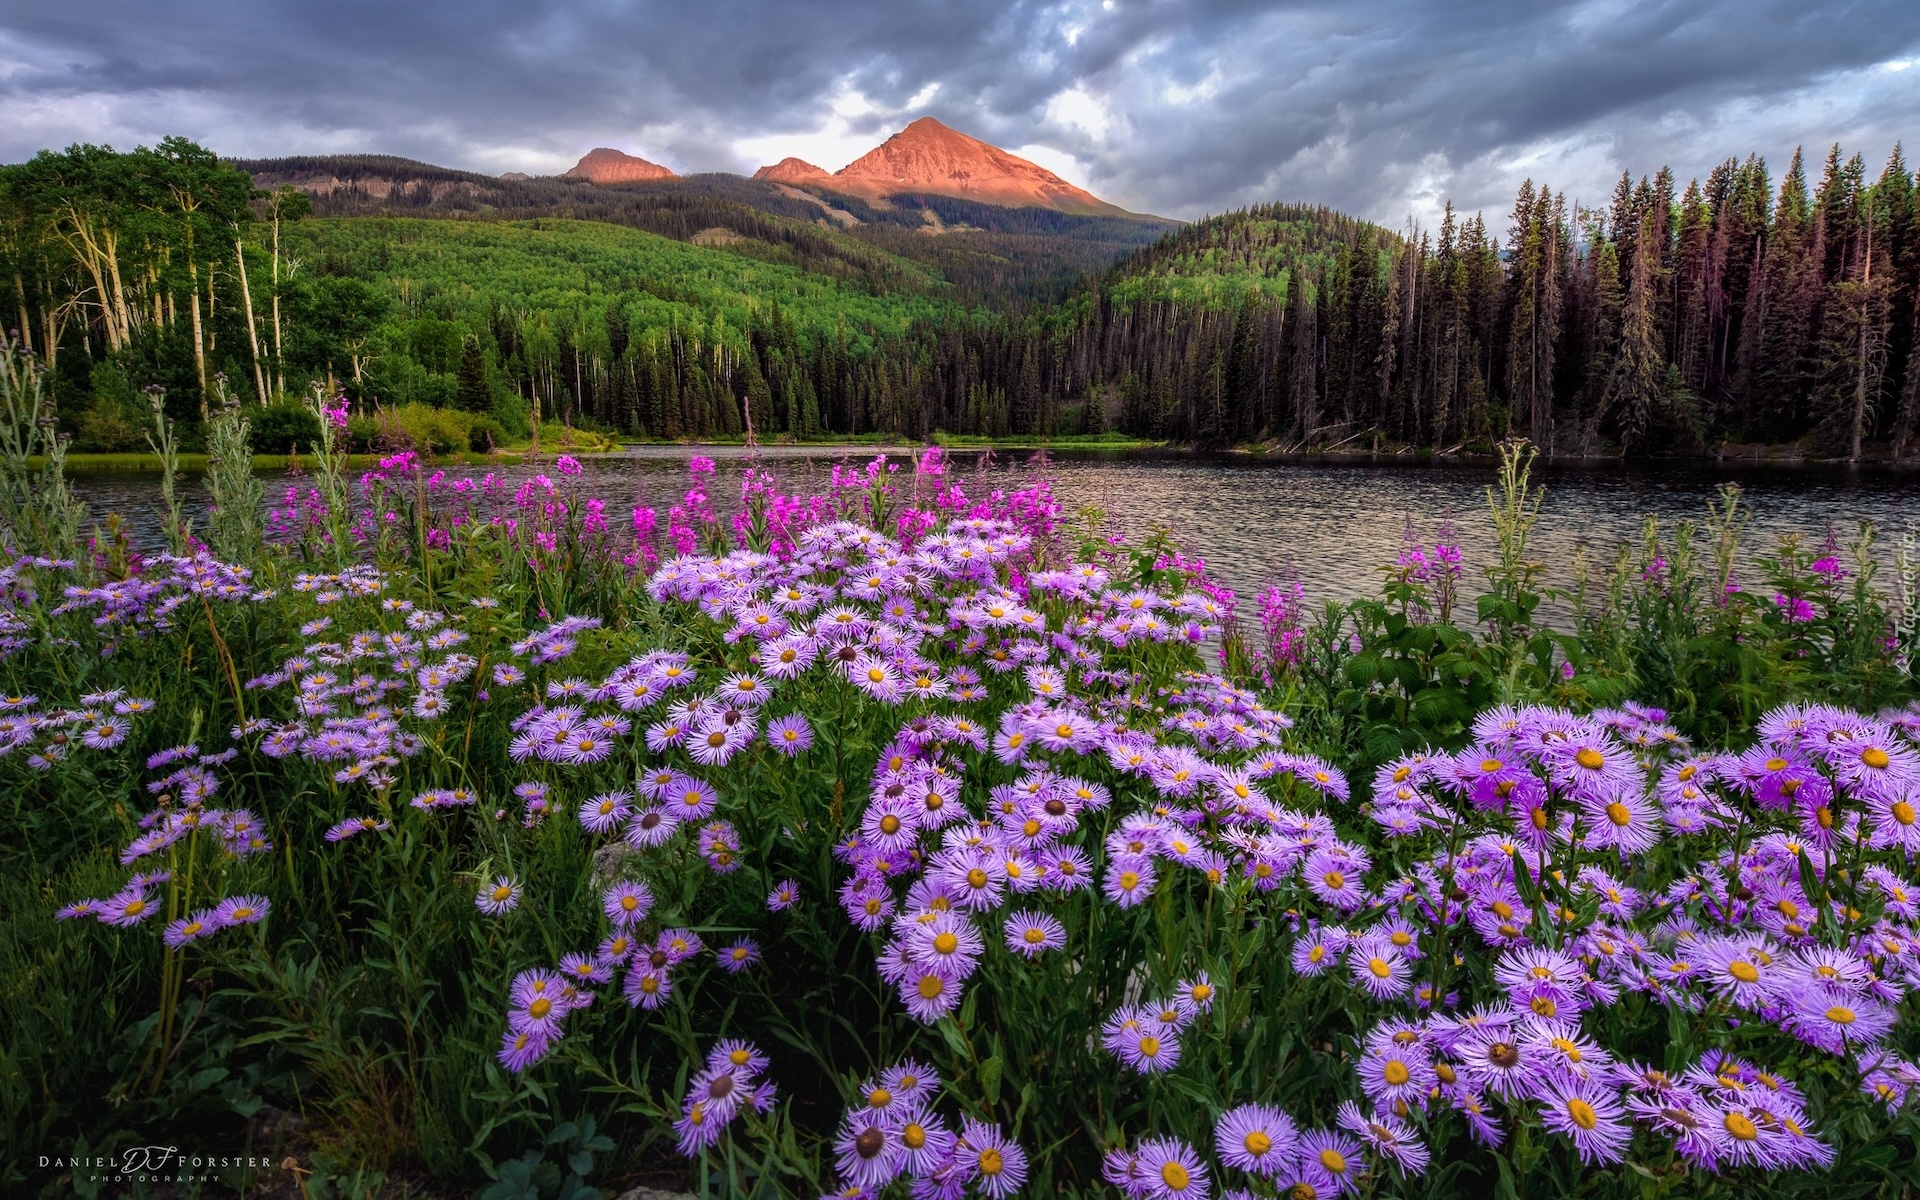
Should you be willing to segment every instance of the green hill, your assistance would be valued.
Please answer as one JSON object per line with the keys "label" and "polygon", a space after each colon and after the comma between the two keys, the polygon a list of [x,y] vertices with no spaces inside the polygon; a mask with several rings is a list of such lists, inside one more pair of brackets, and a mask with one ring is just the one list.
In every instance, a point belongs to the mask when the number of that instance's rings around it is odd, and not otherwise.
{"label": "green hill", "polygon": [[316,215],[328,216],[380,215],[485,219],[576,218],[631,226],[681,241],[732,233],[742,240],[721,243],[730,253],[800,266],[810,271],[858,280],[872,289],[914,287],[935,276],[982,303],[1007,304],[1057,299],[1078,281],[1165,234],[1175,223],[1152,217],[1081,216],[1040,209],[1012,209],[943,196],[900,195],[881,202],[725,174],[706,174],[607,186],[558,177],[510,180],[457,171],[390,156],[343,155],[235,160],[260,187],[294,186],[310,194]]}
{"label": "green hill", "polygon": [[868,279],[835,277],[783,262],[741,257],[736,242],[721,249],[692,245],[622,225],[580,220],[438,220],[369,217],[312,219],[288,226],[283,236],[290,254],[312,265],[319,278],[370,282],[386,301],[382,318],[366,337],[356,380],[361,390],[386,402],[454,403],[465,373],[485,372],[489,388],[539,401],[545,415],[594,420],[622,432],[672,436],[740,433],[739,395],[754,401],[759,432],[819,432],[821,395],[831,404],[869,361],[917,324],[966,321],[970,314],[928,275],[910,264],[900,267],[901,288],[876,293]]}

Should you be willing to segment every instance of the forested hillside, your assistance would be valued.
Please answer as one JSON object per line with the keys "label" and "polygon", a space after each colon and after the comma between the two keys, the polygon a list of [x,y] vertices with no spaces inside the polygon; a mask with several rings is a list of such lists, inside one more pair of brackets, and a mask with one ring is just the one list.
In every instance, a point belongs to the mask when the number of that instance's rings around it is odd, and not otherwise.
{"label": "forested hillside", "polygon": [[1637,181],[1624,175],[1608,208],[1571,212],[1562,194],[1527,183],[1500,238],[1481,216],[1448,215],[1438,230],[1404,237],[1327,212],[1277,206],[1207,220],[1132,258],[1059,312],[1040,366],[1042,390],[1063,397],[1116,389],[1130,428],[1204,442],[1265,438],[1292,445],[1326,445],[1353,438],[1443,448],[1520,433],[1558,454],[1697,451],[1720,441],[1805,442],[1812,452],[1858,458],[1875,442],[1905,451],[1914,431],[1920,376],[1913,354],[1920,259],[1913,176],[1897,147],[1877,179],[1835,147],[1815,185],[1797,154],[1775,188],[1763,160],[1730,160],[1679,192],[1668,170]]}
{"label": "forested hillside", "polygon": [[1158,238],[1175,224],[1155,218],[1086,216],[1035,208],[1014,209],[944,196],[903,195],[877,200],[723,174],[705,174],[607,186],[567,178],[499,179],[388,156],[310,156],[235,162],[262,187],[295,186],[310,195],[315,214],[519,219],[558,216],[628,225],[682,241],[732,232],[742,240],[723,243],[732,252],[858,280],[874,289],[910,286],[923,274],[902,266],[918,263],[961,291],[972,302],[1006,305],[1056,300],[1077,281]]}
{"label": "forested hillside", "polygon": [[279,160],[256,180],[177,138],[130,155],[84,146],[0,170],[0,255],[25,337],[55,362],[61,416],[88,447],[140,445],[141,387],[164,385],[174,414],[192,423],[211,375],[223,371],[251,402],[329,379],[363,409],[409,403],[491,412],[511,432],[535,415],[624,434],[677,438],[736,434],[749,415],[761,436],[1131,433],[1200,444],[1473,449],[1519,433],[1557,455],[1699,453],[1730,442],[1788,445],[1807,455],[1857,459],[1910,452],[1920,391],[1914,352],[1920,249],[1913,176],[1897,148],[1877,178],[1836,147],[1814,182],[1797,155],[1777,183],[1761,159],[1731,160],[1682,189],[1668,171],[1622,181],[1607,208],[1572,211],[1560,193],[1528,182],[1503,226],[1449,209],[1439,229],[1396,232],[1322,208],[1276,204],[1205,219],[1112,261],[1116,238],[1140,236],[1141,224],[918,195],[880,205],[724,175],[607,187],[551,180],[501,181],[386,159]]}
{"label": "forested hillside", "polygon": [[[869,363],[892,353],[911,328],[965,324],[974,319],[952,300],[918,287],[877,295],[833,277],[677,242],[619,225],[571,220],[458,222],[383,218],[329,218],[303,222],[288,232],[288,249],[325,276],[373,280],[397,305],[353,361],[355,392],[389,401],[463,405],[462,395],[513,393],[546,418],[598,424],[617,431],[675,438],[741,434],[746,403],[758,432],[810,438],[842,427],[849,393]],[[901,395],[880,398],[867,427],[902,428]]]}

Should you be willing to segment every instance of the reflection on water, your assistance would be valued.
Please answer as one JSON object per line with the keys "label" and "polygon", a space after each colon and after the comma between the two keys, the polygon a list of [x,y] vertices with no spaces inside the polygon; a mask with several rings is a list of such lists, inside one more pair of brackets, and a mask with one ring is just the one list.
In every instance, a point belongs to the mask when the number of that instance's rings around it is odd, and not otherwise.
{"label": "reflection on water", "polygon": [[[1397,557],[1409,518],[1429,543],[1444,520],[1455,525],[1471,571],[1491,557],[1494,535],[1485,494],[1494,472],[1487,466],[1257,461],[1233,455],[1056,455],[1044,468],[1068,513],[1093,505],[1133,535],[1162,525],[1243,595],[1286,569],[1296,569],[1312,597],[1349,598],[1376,590],[1379,567]],[[1834,467],[1778,468],[1706,464],[1664,466],[1549,467],[1535,473],[1547,490],[1533,552],[1562,583],[1577,551],[1603,561],[1622,540],[1637,539],[1645,514],[1667,522],[1702,517],[1720,482],[1738,482],[1753,513],[1745,542],[1747,559],[1770,550],[1781,535],[1849,541],[1862,520],[1882,530],[1876,558],[1888,564],[1900,533],[1920,526],[1920,476]],[[746,461],[740,448],[647,447],[585,461],[587,486],[612,505],[647,504],[664,511],[686,487],[686,463],[695,452],[716,459],[720,478],[710,490],[718,508],[737,507],[738,481]],[[157,540],[157,476],[134,474],[77,475],[74,486],[97,515],[116,510],[129,517],[143,543]],[[874,453],[810,446],[762,451],[760,461],[790,491],[824,490],[835,461],[866,462]],[[956,452],[950,460],[972,493],[977,486],[1020,487],[1036,469],[1025,455],[998,455],[987,466],[975,452]],[[205,504],[197,478],[184,489],[195,504]],[[500,472],[517,480],[533,470],[513,464]],[[279,492],[279,478],[268,481],[269,500]],[[903,455],[892,460],[911,470]]]}

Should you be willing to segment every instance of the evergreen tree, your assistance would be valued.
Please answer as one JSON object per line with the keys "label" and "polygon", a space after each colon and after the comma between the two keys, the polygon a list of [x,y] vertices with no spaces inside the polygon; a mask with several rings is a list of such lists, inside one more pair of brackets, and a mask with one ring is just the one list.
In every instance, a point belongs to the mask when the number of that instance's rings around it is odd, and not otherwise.
{"label": "evergreen tree", "polygon": [[461,410],[473,413],[491,413],[493,409],[493,397],[487,370],[486,356],[478,337],[468,337],[464,343],[456,381],[455,406]]}

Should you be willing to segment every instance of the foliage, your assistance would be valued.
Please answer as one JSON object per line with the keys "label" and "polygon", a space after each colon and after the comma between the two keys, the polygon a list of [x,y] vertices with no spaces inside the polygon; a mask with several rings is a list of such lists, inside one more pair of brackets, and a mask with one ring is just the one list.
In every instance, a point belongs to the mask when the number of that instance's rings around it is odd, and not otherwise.
{"label": "foliage", "polygon": [[64,553],[71,548],[83,511],[65,478],[64,463],[70,438],[57,431],[42,367],[31,353],[12,337],[0,337],[0,544],[12,552]]}
{"label": "foliage", "polygon": [[[749,469],[735,509],[717,512],[703,460],[670,513],[611,511],[566,457],[521,484],[432,473],[404,451],[353,477],[344,457],[345,400],[313,392],[319,468],[272,507],[264,546],[242,567],[203,556],[142,559],[108,536],[72,566],[10,564],[1,692],[40,698],[1,712],[8,818],[0,846],[0,973],[17,984],[1,991],[0,1117],[13,1190],[69,1187],[21,1164],[184,1136],[293,1152],[315,1196],[420,1176],[501,1196],[569,1197],[640,1171],[738,1195],[817,1195],[834,1186],[883,1073],[911,1058],[941,1081],[925,1119],[984,1146],[997,1126],[1038,1192],[1099,1193],[1103,1174],[1173,1137],[1211,1160],[1216,1117],[1257,1100],[1335,1139],[1379,1194],[1447,1194],[1465,1187],[1636,1196],[1650,1174],[1687,1193],[1867,1194],[1912,1178],[1911,1119],[1855,1085],[1868,1060],[1806,1046],[1802,1026],[1701,986],[1665,1002],[1633,972],[1666,962],[1678,932],[1713,940],[1748,912],[1722,868],[1742,871],[1776,961],[1847,949],[1882,989],[1906,987],[1907,968],[1860,939],[1908,928],[1861,868],[1907,870],[1881,832],[1898,817],[1835,756],[1754,726],[1781,703],[1898,704],[1913,700],[1912,646],[1881,639],[1913,624],[1871,580],[1782,546],[1763,589],[1728,591],[1740,522],[1731,498],[1694,534],[1661,533],[1584,591],[1573,629],[1546,627],[1527,543],[1537,502],[1518,446],[1489,496],[1503,535],[1476,599],[1456,550],[1411,540],[1374,599],[1324,613],[1263,611],[1260,650],[1239,643],[1232,598],[1161,538],[1132,546],[1062,523],[1044,483],[972,498],[932,450],[905,470],[838,466],[824,495],[789,496]],[[1473,1061],[1420,1000],[1518,1004],[1494,979],[1519,945],[1598,977],[1550,994],[1581,1009],[1578,1045],[1674,1071],[1730,1053],[1783,1076],[1813,1170],[1706,1169],[1649,1127],[1596,1163],[1546,1126],[1551,1095],[1502,1095],[1488,1107],[1510,1140],[1497,1152],[1475,1148],[1460,1106],[1484,1092],[1414,1092],[1356,1125],[1338,1105],[1378,1098],[1366,1072],[1402,1023],[1420,1028],[1421,1070]],[[1829,794],[1847,861],[1777,856],[1795,821],[1751,795],[1732,764],[1754,739],[1770,739]],[[1567,756],[1503,743],[1489,710],[1593,742],[1630,824],[1669,821],[1671,837],[1631,858],[1572,836],[1610,819]],[[971,966],[930,991],[899,947],[923,921],[977,938]],[[1165,998],[1179,1062],[1136,1072],[1117,1013]],[[1696,658],[1749,647],[1757,675],[1713,690],[1703,667],[1656,675],[1653,665],[1700,637]],[[1509,778],[1549,819],[1490,805],[1469,783],[1494,755],[1530,764]],[[1730,1090],[1755,1078],[1731,1064],[1685,1084],[1717,1121],[1754,1112]],[[1905,763],[1911,717],[1854,718],[1832,711]],[[1059,921],[1065,944],[1028,958],[1017,908]],[[1822,886],[1842,901],[1812,935],[1777,922],[1780,898],[1824,914]],[[1265,672],[1261,689],[1202,671],[1210,647]],[[1375,939],[1336,945],[1337,973],[1318,972],[1310,942],[1333,927]],[[1601,964],[1600,939],[1629,926],[1638,957]],[[303,1111],[310,1127],[291,1145],[261,1117]],[[678,821],[697,779],[716,789],[715,810]],[[1646,899],[1612,912],[1595,870]],[[1690,762],[1708,783],[1691,799],[1665,782]],[[750,1039],[771,1066],[739,1066],[724,1039]],[[1525,914],[1511,936],[1484,922],[1495,901]],[[1370,954],[1402,982],[1369,999]],[[715,1104],[717,1140],[688,1117],[702,1093]],[[1912,1053],[1904,1024],[1875,1045]],[[997,898],[970,899],[976,869]]]}

